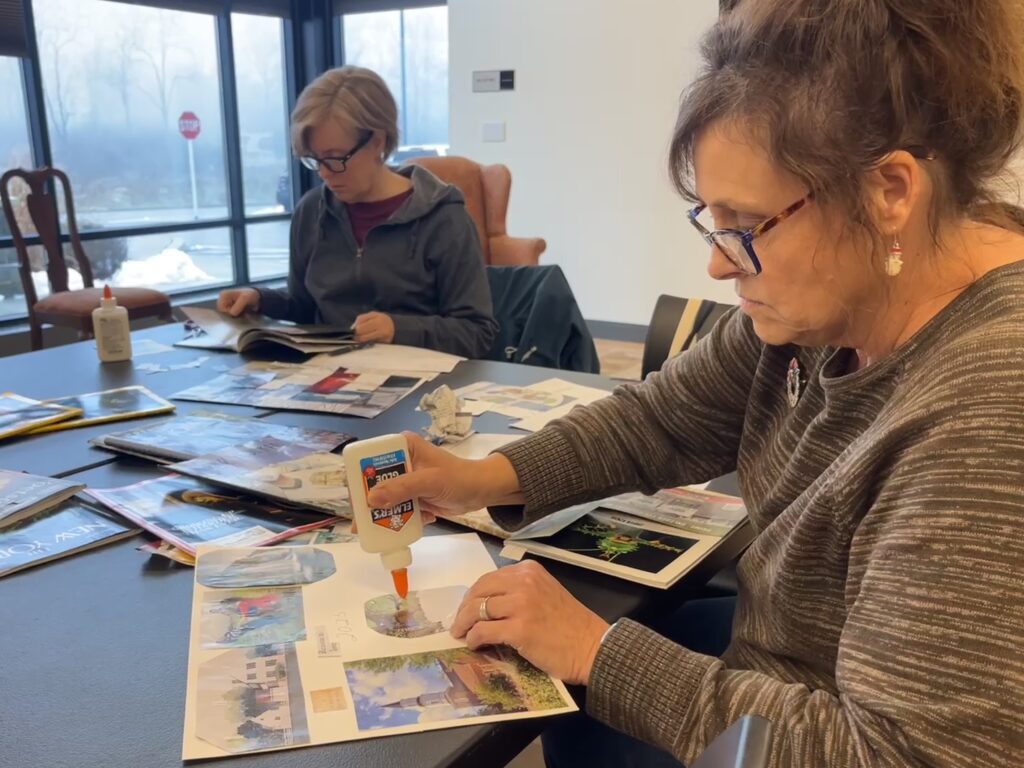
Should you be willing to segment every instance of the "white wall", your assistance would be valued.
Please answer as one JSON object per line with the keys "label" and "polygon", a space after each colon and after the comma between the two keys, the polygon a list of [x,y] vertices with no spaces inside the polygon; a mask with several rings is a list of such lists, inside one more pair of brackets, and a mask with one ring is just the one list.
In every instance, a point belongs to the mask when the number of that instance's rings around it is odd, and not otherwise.
{"label": "white wall", "polygon": [[[666,158],[680,92],[698,68],[697,41],[717,15],[718,0],[449,0],[451,151],[483,163],[503,162],[514,174],[508,226],[511,235],[543,236],[549,244],[541,262],[563,266],[586,318],[646,324],[660,292],[735,301],[731,284],[718,284],[706,275],[707,248],[685,220],[686,204],[672,191],[666,169]],[[514,92],[472,93],[472,70],[515,69]],[[482,122],[505,121],[506,142],[483,143]]]}

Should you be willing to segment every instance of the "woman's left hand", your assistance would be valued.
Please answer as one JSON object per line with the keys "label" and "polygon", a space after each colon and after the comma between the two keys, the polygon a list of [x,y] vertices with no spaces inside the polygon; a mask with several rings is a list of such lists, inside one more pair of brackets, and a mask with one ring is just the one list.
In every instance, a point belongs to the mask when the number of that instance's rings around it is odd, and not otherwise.
{"label": "woman's left hand", "polygon": [[502,644],[510,645],[538,668],[570,684],[587,684],[602,636],[608,628],[608,624],[574,598],[538,562],[527,560],[484,575],[468,591],[456,615],[450,632],[457,638],[464,637],[470,648]]}
{"label": "woman's left hand", "polygon": [[377,342],[382,343],[391,343],[394,338],[395,332],[394,322],[390,316],[381,312],[371,312],[358,315],[352,327],[354,340],[359,343]]}

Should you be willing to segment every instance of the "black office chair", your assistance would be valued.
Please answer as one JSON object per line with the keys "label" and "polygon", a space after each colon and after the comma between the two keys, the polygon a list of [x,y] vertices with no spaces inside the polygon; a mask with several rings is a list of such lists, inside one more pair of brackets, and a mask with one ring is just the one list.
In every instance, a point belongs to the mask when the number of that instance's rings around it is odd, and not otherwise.
{"label": "black office chair", "polygon": [[[645,341],[642,362],[642,378],[646,378],[649,373],[659,370],[667,359],[691,347],[695,342],[709,333],[716,323],[732,306],[700,298],[690,299],[662,294],[657,300],[648,329]],[[732,596],[738,593],[735,565],[730,565],[713,576],[706,586],[702,597]]]}
{"label": "black office chair", "polygon": [[770,753],[772,726],[771,722],[764,718],[752,715],[745,715],[720,734],[690,766],[690,768],[764,768],[768,763]]}
{"label": "black office chair", "polygon": [[645,340],[642,363],[642,378],[654,371],[659,370],[667,359],[687,349],[711,330],[717,321],[732,306],[704,299],[695,298],[689,299],[662,294],[657,300]]}
{"label": "black office chair", "polygon": [[493,301],[494,314],[499,324],[499,332],[486,359],[584,372],[599,373],[600,363],[592,336],[578,306],[570,286],[561,268],[556,265],[530,266],[488,266],[486,270]]}

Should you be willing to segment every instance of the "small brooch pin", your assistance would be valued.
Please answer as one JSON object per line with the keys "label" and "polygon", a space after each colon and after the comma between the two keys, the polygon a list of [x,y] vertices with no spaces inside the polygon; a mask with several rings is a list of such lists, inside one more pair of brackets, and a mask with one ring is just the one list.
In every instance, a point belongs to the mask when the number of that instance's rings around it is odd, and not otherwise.
{"label": "small brooch pin", "polygon": [[801,370],[797,358],[792,358],[788,367],[786,379],[786,388],[787,400],[790,408],[795,408],[798,402],[801,391]]}

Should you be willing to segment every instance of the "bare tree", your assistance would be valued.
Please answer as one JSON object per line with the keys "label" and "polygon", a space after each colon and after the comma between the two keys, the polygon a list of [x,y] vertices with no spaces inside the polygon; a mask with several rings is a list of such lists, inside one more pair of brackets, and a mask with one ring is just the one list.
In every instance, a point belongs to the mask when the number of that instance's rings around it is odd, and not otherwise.
{"label": "bare tree", "polygon": [[152,77],[153,91],[143,90],[158,108],[163,126],[169,126],[171,118],[170,107],[172,96],[177,83],[187,78],[187,73],[173,66],[172,58],[175,52],[188,54],[191,60],[192,50],[178,42],[173,20],[165,19],[162,13],[155,25],[155,45],[136,44],[134,52],[136,61],[142,64]]}
{"label": "bare tree", "polygon": [[75,90],[73,80],[75,70],[74,66],[68,67],[65,59],[68,50],[76,41],[78,28],[73,19],[64,13],[57,13],[39,25],[38,33],[41,59],[50,69],[50,77],[45,81],[44,94],[50,123],[61,142],[67,142],[69,125],[74,114]]}
{"label": "bare tree", "polygon": [[121,102],[126,126],[131,127],[132,123],[131,97],[132,79],[134,72],[134,57],[139,30],[138,25],[129,26],[121,25],[117,27],[114,49],[116,56],[112,65],[113,77]]}

